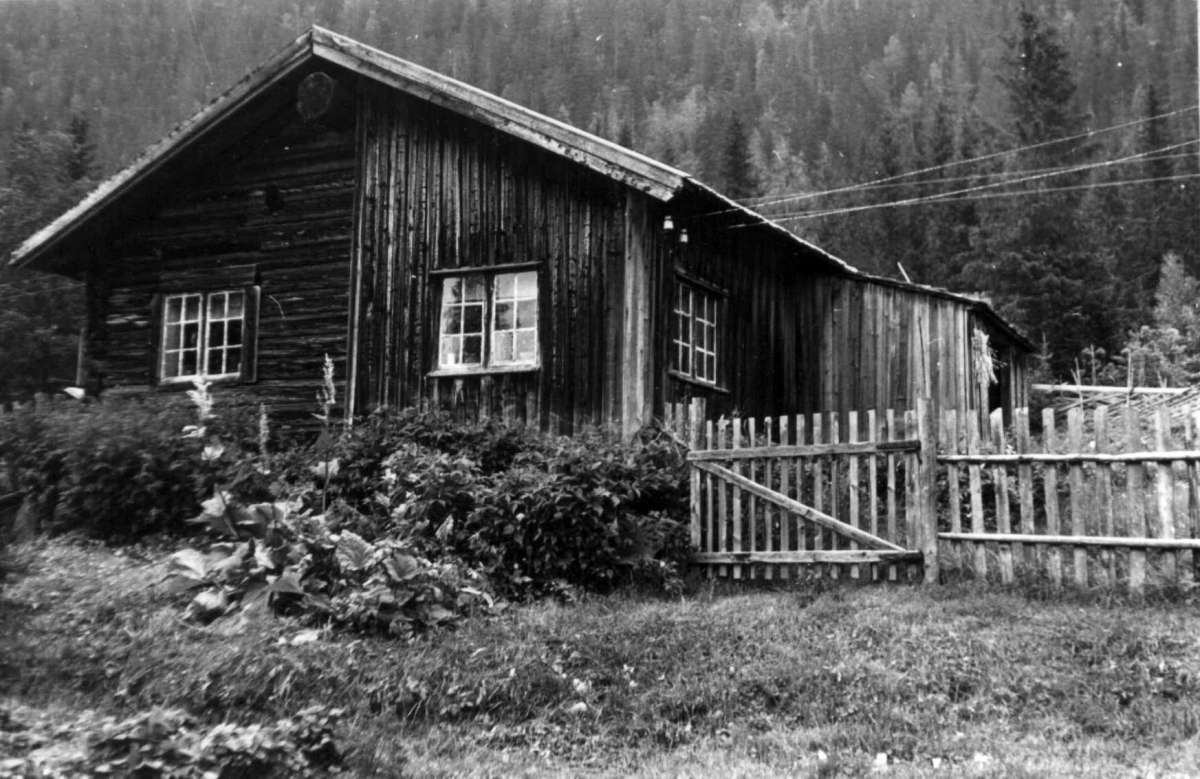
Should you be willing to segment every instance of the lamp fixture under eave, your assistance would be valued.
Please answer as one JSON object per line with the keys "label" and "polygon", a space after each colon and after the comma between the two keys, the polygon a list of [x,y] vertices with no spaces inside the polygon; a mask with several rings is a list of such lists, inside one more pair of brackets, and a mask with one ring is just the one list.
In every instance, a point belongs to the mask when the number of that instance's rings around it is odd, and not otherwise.
{"label": "lamp fixture under eave", "polygon": [[665,216],[663,221],[662,228],[665,231],[672,231],[674,228],[674,223],[671,215],[669,214]]}
{"label": "lamp fixture under eave", "polygon": [[679,240],[679,244],[688,244],[688,234],[686,228],[680,231]]}

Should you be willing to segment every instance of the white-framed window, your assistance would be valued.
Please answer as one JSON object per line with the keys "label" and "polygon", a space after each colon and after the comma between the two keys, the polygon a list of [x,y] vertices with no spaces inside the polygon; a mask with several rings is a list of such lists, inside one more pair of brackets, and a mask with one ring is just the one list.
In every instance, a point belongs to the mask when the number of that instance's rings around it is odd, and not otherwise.
{"label": "white-framed window", "polygon": [[495,273],[477,272],[443,278],[439,325],[438,368],[442,370],[479,370],[535,367],[539,364],[537,270]]}
{"label": "white-framed window", "polygon": [[701,382],[716,385],[718,380],[717,364],[718,354],[717,344],[719,307],[720,301],[716,294],[682,280],[677,280],[673,316],[672,345],[672,369],[682,376]]}
{"label": "white-framed window", "polygon": [[242,376],[245,350],[245,323],[246,303],[244,290],[224,290],[214,292],[173,294],[163,297],[162,334],[159,366],[160,378],[163,382],[189,381],[195,378],[220,379]]}

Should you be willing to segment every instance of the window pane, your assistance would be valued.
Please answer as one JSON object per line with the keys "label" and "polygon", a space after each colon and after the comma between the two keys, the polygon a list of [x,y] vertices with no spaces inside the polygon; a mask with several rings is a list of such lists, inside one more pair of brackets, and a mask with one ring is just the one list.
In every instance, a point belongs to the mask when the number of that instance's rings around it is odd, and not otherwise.
{"label": "window pane", "polygon": [[464,295],[465,302],[483,302],[485,299],[485,288],[484,277],[479,275],[468,276],[463,279],[465,288]]}
{"label": "window pane", "polygon": [[181,367],[179,373],[175,375],[184,376],[195,375],[197,372],[197,352],[193,350],[181,352]]}
{"label": "window pane", "polygon": [[497,275],[495,282],[495,297],[498,299],[513,299],[516,286],[516,274],[507,273]]}
{"label": "window pane", "polygon": [[537,313],[537,302],[535,298],[534,300],[524,300],[518,303],[518,313],[516,326],[519,328],[532,328],[536,327]]}
{"label": "window pane", "polygon": [[460,360],[461,337],[454,335],[441,337],[441,344],[439,362],[442,366],[458,365]]}
{"label": "window pane", "polygon": [[538,271],[532,270],[528,270],[517,275],[517,298],[526,299],[531,298],[535,299],[538,298]]}
{"label": "window pane", "polygon": [[496,306],[495,323],[494,329],[499,330],[510,330],[514,327],[513,320],[513,304],[510,302],[497,302]]}
{"label": "window pane", "polygon": [[226,295],[222,293],[214,293],[209,296],[208,315],[209,319],[222,319],[225,317],[226,303]]}
{"label": "window pane", "polygon": [[226,330],[226,344],[232,346],[237,346],[243,344],[242,336],[243,328],[241,319],[235,319],[227,323]]}
{"label": "window pane", "polygon": [[443,284],[443,305],[454,303],[461,302],[462,298],[462,279],[458,277],[446,279]]}
{"label": "window pane", "polygon": [[166,305],[165,321],[168,323],[176,323],[180,321],[182,312],[182,305],[183,301],[181,297],[176,296],[167,298]]}
{"label": "window pane", "polygon": [[211,375],[219,375],[224,373],[223,366],[223,350],[218,349],[214,350],[209,350],[208,352],[205,370],[206,374]]}
{"label": "window pane", "polygon": [[190,295],[185,297],[185,320],[198,321],[200,314],[200,295]]}
{"label": "window pane", "polygon": [[168,350],[176,350],[180,348],[181,340],[181,329],[179,325],[175,324],[166,326],[166,332],[164,342],[164,348]]}
{"label": "window pane", "polygon": [[199,328],[199,323],[193,322],[183,325],[183,343],[185,349],[193,350],[198,348]]}
{"label": "window pane", "polygon": [[466,334],[483,332],[483,305],[479,304],[477,305],[468,305],[464,307],[463,316],[463,325],[462,332]]}
{"label": "window pane", "polygon": [[224,321],[209,322],[207,349],[211,351],[224,346]]}
{"label": "window pane", "polygon": [[463,345],[462,360],[463,364],[474,365],[478,365],[482,363],[482,335],[464,336],[462,340]]}
{"label": "window pane", "polygon": [[238,347],[234,346],[229,348],[226,352],[225,363],[225,373],[240,373],[241,369],[241,360],[242,350]]}
{"label": "window pane", "polygon": [[496,332],[493,337],[493,358],[496,363],[509,363],[513,362],[513,334],[510,332]]}
{"label": "window pane", "polygon": [[227,296],[227,301],[226,316],[229,318],[240,318],[243,316],[244,304],[244,294],[241,292],[230,292]]}
{"label": "window pane", "polygon": [[514,360],[521,362],[531,362],[537,359],[537,345],[536,332],[532,331],[523,331],[517,333],[515,337]]}
{"label": "window pane", "polygon": [[441,331],[443,335],[459,334],[463,331],[462,324],[462,308],[458,305],[449,305],[443,308],[441,324]]}
{"label": "window pane", "polygon": [[689,347],[685,345],[681,345],[680,352],[680,363],[679,370],[684,373],[689,374],[691,373],[690,359],[691,351]]}

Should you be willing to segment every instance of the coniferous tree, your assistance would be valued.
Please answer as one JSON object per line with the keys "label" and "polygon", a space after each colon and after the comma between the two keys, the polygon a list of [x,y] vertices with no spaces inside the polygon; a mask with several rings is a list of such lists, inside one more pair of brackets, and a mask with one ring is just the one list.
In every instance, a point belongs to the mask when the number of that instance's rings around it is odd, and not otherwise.
{"label": "coniferous tree", "polygon": [[744,200],[755,197],[759,194],[759,182],[753,163],[749,140],[745,127],[736,111],[731,111],[726,121],[717,164],[715,181],[717,186],[727,195],[736,200]]}
{"label": "coniferous tree", "polygon": [[[0,366],[0,402],[28,398],[32,393],[51,391],[75,381],[76,334],[82,307],[82,295],[78,284],[59,276],[13,269],[5,262],[0,265]],[[73,181],[73,139],[69,133],[37,131],[27,127],[17,132],[9,146],[0,192],[0,256],[4,259],[33,230],[62,209],[91,185],[87,177]]]}
{"label": "coniferous tree", "polygon": [[76,113],[71,119],[68,128],[68,133],[70,140],[70,147],[66,164],[66,173],[69,180],[75,182],[92,177],[95,172],[95,145],[91,137],[90,124],[85,116]]}
{"label": "coniferous tree", "polygon": [[[1079,218],[1081,198],[1077,191],[1060,191],[1084,181],[1079,173],[1033,181],[1034,195],[1026,195],[990,208],[987,219],[973,246],[969,274],[981,278],[1000,310],[1035,340],[1049,344],[1049,368],[1060,376],[1068,375],[1080,350],[1093,345],[1111,349],[1117,328],[1110,264],[1104,261],[1103,247],[1091,241]],[[1073,105],[1075,86],[1067,55],[1054,28],[1026,9],[1019,12],[1017,34],[1006,40],[1008,52],[1001,81],[1006,88],[1012,119],[1012,134],[1024,147],[1033,147],[1009,163],[1017,170],[1029,167],[1036,169],[1075,165],[1086,159],[1089,147],[1076,141],[1054,142],[1080,133],[1082,118]]]}

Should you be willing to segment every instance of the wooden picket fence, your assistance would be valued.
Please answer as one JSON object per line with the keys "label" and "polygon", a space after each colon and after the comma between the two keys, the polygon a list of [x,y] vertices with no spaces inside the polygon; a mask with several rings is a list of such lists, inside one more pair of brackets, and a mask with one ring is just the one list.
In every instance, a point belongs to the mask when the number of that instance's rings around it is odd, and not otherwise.
{"label": "wooden picket fence", "polygon": [[1148,588],[1190,588],[1200,577],[1200,419],[1173,417],[1166,410],[1100,407],[1093,410],[1043,411],[1033,431],[1027,409],[1017,409],[1011,426],[1005,428],[997,411],[981,426],[979,414],[945,411],[934,419],[926,402],[914,409],[746,418],[706,419],[702,403],[668,406],[665,424],[690,447],[691,539],[697,551],[693,561],[709,576],[737,579],[789,579],[816,575],[866,580],[937,580],[942,573],[957,572],[1003,583],[1032,580],[1084,588],[1104,587],[1142,593]]}
{"label": "wooden picket fence", "polygon": [[1101,406],[1089,412],[1074,407],[1065,414],[1044,410],[1038,436],[1031,435],[1028,412],[1019,408],[1011,430],[1004,430],[994,414],[990,431],[981,431],[969,414],[962,421],[953,413],[943,414],[939,428],[944,454],[938,458],[946,486],[938,502],[945,507],[940,529],[943,566],[1006,583],[1026,577],[1082,587],[1106,587],[1140,593],[1148,586],[1165,588],[1194,586],[1200,544],[1200,463],[1196,419],[1173,420],[1165,407],[1140,415],[1133,406],[1115,410]]}
{"label": "wooden picket fence", "polygon": [[913,410],[853,413],[842,419],[836,414],[793,415],[770,417],[705,419],[702,404],[668,406],[665,424],[689,445],[691,492],[691,541],[698,551],[693,560],[708,576],[735,579],[791,579],[810,576],[878,580],[910,580],[926,575],[921,562],[936,565],[936,540],[930,492],[934,453],[931,422],[925,406]]}

